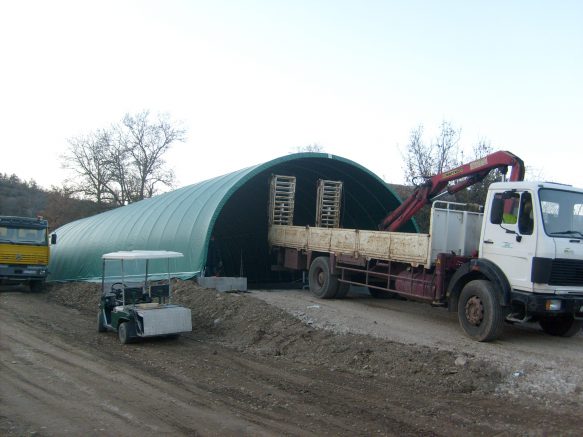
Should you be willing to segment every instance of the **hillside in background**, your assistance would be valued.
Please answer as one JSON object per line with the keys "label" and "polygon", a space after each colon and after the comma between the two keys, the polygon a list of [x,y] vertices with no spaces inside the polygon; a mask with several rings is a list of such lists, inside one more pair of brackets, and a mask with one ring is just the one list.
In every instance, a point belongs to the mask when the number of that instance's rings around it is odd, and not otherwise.
{"label": "hillside in background", "polygon": [[33,181],[23,181],[15,175],[0,174],[0,215],[22,216],[29,217],[43,216],[49,223],[50,231],[72,221],[100,213],[109,209],[92,201],[77,199],[62,189],[53,187],[50,191],[40,187]]}

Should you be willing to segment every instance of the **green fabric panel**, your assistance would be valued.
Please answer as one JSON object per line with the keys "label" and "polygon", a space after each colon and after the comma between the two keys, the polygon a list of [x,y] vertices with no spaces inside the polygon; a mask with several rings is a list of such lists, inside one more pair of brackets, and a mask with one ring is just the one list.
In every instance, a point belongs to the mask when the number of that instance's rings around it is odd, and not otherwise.
{"label": "green fabric panel", "polygon": [[[175,260],[179,278],[186,279],[199,275],[205,264],[210,236],[214,234],[228,276],[238,276],[240,271],[252,281],[271,281],[269,251],[267,245],[267,215],[269,179],[272,174],[296,175],[297,179],[295,225],[314,225],[316,205],[316,183],[319,178],[342,180],[344,184],[344,202],[342,226],[348,228],[375,229],[385,215],[400,204],[400,200],[377,176],[358,164],[341,157],[318,153],[301,153],[287,155],[262,164],[208,180],[107,212],[70,223],[56,230],[59,242],[51,248],[50,275],[48,281],[99,280],[101,276],[101,254],[123,250],[169,250],[183,253],[185,257]],[[403,228],[404,232],[417,232],[416,225],[412,221]]]}

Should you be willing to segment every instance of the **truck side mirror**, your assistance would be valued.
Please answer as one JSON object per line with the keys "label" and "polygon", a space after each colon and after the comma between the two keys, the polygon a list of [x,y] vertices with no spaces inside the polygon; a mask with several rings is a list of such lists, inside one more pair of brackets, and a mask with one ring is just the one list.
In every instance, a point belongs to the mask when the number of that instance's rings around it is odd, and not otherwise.
{"label": "truck side mirror", "polygon": [[506,191],[502,193],[501,197],[504,201],[505,200],[511,199],[517,196],[515,191]]}
{"label": "truck side mirror", "polygon": [[52,235],[51,233],[51,241],[50,239],[51,245],[55,245],[57,242],[57,234],[53,233]]}
{"label": "truck side mirror", "polygon": [[491,223],[496,224],[502,224],[504,201],[503,196],[496,195],[493,200],[491,210],[490,219]]}

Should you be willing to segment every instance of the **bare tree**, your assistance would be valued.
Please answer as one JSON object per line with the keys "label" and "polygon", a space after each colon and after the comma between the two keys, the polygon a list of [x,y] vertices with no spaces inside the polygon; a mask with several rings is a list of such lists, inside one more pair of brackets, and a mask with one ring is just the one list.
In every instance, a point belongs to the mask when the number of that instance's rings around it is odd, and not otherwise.
{"label": "bare tree", "polygon": [[526,166],[525,173],[525,180],[530,181],[543,181],[547,180],[547,178],[544,172],[544,170],[540,167],[530,166]]}
{"label": "bare tree", "polygon": [[405,170],[404,168],[406,181],[410,184],[414,184],[416,179],[420,177],[426,177],[431,175],[433,170],[433,155],[429,146],[423,142],[423,126],[421,125],[411,131],[404,158]]}
{"label": "bare tree", "polygon": [[291,153],[323,153],[325,148],[321,145],[317,143],[313,143],[305,146],[298,146],[294,152]]}
{"label": "bare tree", "polygon": [[461,130],[454,128],[450,122],[443,121],[440,127],[440,132],[433,144],[432,147],[436,156],[435,165],[435,173],[441,173],[448,169],[458,166],[460,164],[459,139],[460,141]]}
{"label": "bare tree", "polygon": [[[404,171],[406,182],[412,185],[422,183],[424,178],[430,177],[456,167],[465,162],[476,160],[493,152],[492,146],[489,141],[482,139],[473,146],[466,159],[460,145],[461,130],[455,127],[449,122],[445,121],[441,123],[439,134],[432,142],[426,143],[423,139],[423,126],[412,129],[403,158],[404,162]],[[483,181],[457,193],[454,197],[448,197],[452,200],[483,205],[490,183],[501,179],[501,174],[497,171],[492,171]],[[415,218],[422,232],[428,232],[430,209],[428,205],[417,213]]]}
{"label": "bare tree", "polygon": [[118,205],[124,205],[133,201],[132,196],[132,187],[135,183],[132,184],[132,169],[128,162],[128,150],[125,144],[120,141],[118,136],[113,145],[108,148],[107,155],[108,168],[110,172],[112,182],[108,186],[108,192],[111,197],[111,201]]}
{"label": "bare tree", "polygon": [[63,167],[72,171],[75,176],[66,182],[71,182],[76,192],[94,200],[99,204],[106,202],[111,201],[109,190],[112,180],[112,175],[109,163],[109,154],[111,134],[105,130],[98,130],[88,135],[76,137],[68,140],[69,146],[66,154],[62,156],[63,162]]}
{"label": "bare tree", "polygon": [[441,125],[439,135],[430,143],[425,143],[423,139],[423,126],[421,125],[411,131],[409,139],[404,156],[404,166],[405,178],[408,183],[413,184],[420,182],[418,178],[425,178],[442,172],[448,169],[459,165],[460,161],[459,156],[460,154],[458,145],[461,131],[457,129],[449,122],[444,121]]}
{"label": "bare tree", "polygon": [[150,116],[148,110],[134,116],[126,115],[119,130],[120,143],[124,144],[129,156],[134,172],[131,181],[134,185],[132,195],[138,200],[152,196],[155,192],[158,184],[169,186],[173,184],[174,176],[172,170],[166,169],[163,156],[174,142],[185,140],[185,129],[174,126],[167,115],[161,115],[153,122],[149,121]]}
{"label": "bare tree", "polygon": [[168,115],[158,115],[153,121],[148,110],[134,115],[126,114],[120,123],[114,124],[111,128],[98,130],[86,136],[69,139],[69,147],[63,158],[63,166],[73,172],[75,176],[74,183],[75,189],[86,197],[95,200],[99,203],[112,203],[118,205],[123,205],[151,197],[158,192],[160,186],[172,186],[174,179],[174,172],[166,167],[164,156],[173,143],[185,140],[186,130],[172,122]]}
{"label": "bare tree", "polygon": [[[488,189],[491,183],[503,180],[501,172],[497,170],[493,170],[480,182],[471,186],[467,189],[459,192],[456,196],[459,201],[480,205],[484,205]],[[483,138],[478,141],[473,147],[470,153],[468,161],[474,161],[486,156],[494,152],[493,148],[488,140]]]}

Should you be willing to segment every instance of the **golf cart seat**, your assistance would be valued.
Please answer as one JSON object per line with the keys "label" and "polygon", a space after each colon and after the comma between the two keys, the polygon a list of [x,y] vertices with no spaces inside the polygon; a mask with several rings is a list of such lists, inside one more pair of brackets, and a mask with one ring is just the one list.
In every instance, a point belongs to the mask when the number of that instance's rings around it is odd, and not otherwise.
{"label": "golf cart seat", "polygon": [[170,297],[170,288],[168,284],[163,284],[161,285],[152,285],[150,288],[150,295],[152,299],[158,298],[159,303],[161,303]]}
{"label": "golf cart seat", "polygon": [[145,301],[143,294],[143,287],[128,287],[124,289],[124,297],[126,305],[131,304],[136,304]]}

